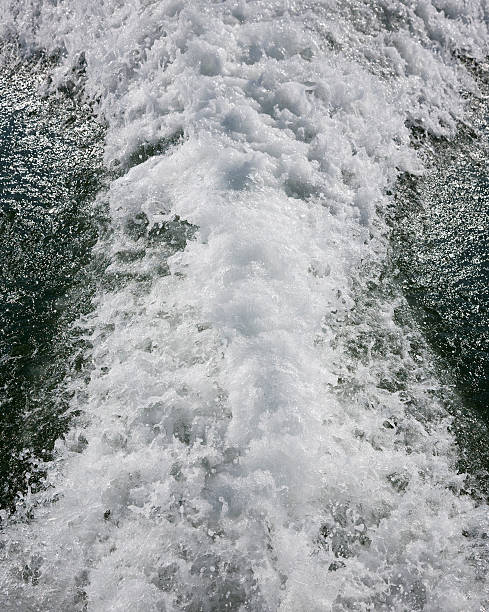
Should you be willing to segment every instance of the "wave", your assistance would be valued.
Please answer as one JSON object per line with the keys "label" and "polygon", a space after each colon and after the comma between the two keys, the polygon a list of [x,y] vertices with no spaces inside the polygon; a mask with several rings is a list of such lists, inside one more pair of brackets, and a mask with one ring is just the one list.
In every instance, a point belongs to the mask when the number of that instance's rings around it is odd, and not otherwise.
{"label": "wave", "polygon": [[91,345],[91,374],[87,381],[74,377],[64,383],[73,393],[71,411],[84,414],[57,446],[44,491],[23,500],[31,519],[11,518],[3,531],[0,599],[4,610],[308,610],[480,610],[487,602],[486,506],[463,494],[464,476],[456,471],[457,451],[428,351],[389,269],[387,212],[400,173],[423,173],[422,161],[410,143],[414,127],[436,137],[452,137],[464,115],[463,89],[477,95],[477,86],[458,58],[461,53],[483,63],[487,51],[488,3],[449,1],[199,2],[138,0],[133,2],[16,2],[2,1],[1,38],[15,40],[25,55],[39,48],[59,59],[51,84],[83,94],[107,125],[105,162],[114,179],[100,197],[110,210],[111,230],[95,247],[111,259],[90,313],[82,322]]}

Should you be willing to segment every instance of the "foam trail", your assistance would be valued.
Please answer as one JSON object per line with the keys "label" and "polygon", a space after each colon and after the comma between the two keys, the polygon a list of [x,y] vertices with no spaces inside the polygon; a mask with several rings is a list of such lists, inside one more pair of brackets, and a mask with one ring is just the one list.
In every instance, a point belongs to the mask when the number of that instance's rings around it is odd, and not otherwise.
{"label": "foam trail", "polygon": [[108,123],[106,163],[118,173],[106,195],[112,221],[111,236],[97,247],[110,253],[111,263],[86,326],[93,348],[90,380],[73,380],[73,409],[82,408],[85,421],[62,441],[50,474],[53,488],[31,500],[35,520],[10,524],[3,535],[8,561],[2,568],[0,599],[5,610],[281,610],[286,612],[336,610],[481,610],[487,601],[486,550],[482,536],[488,511],[460,493],[464,478],[455,471],[456,452],[420,335],[402,320],[403,299],[379,277],[386,259],[387,227],[382,217],[399,173],[423,171],[410,144],[410,126],[420,126],[437,136],[451,136],[464,112],[460,89],[476,89],[454,54],[461,51],[482,61],[487,37],[486,2],[256,2],[69,2],[2,3],[3,37],[17,36],[26,49],[38,45],[65,57],[53,77],[53,87],[74,78],[71,70],[84,56],[83,90]]}

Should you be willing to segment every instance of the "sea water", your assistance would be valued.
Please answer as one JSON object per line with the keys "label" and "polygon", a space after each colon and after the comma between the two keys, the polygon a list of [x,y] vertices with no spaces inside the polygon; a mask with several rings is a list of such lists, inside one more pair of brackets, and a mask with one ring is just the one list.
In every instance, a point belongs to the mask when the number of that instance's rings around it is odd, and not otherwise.
{"label": "sea water", "polygon": [[479,86],[459,57],[469,58],[486,71],[488,7],[483,0],[225,2],[195,1],[1,2],[1,36],[26,57],[41,50],[57,63],[50,71],[49,91],[64,90],[89,102],[106,127],[104,163],[111,180],[97,200],[110,214],[110,226],[93,247],[91,256],[106,262],[90,307],[75,325],[83,329],[89,349],[89,376],[66,375],[59,387],[69,396],[70,427],[58,440],[40,492],[28,492],[13,515],[3,512],[0,600],[4,610],[159,610],[280,610],[290,612],[365,610],[484,610],[488,604],[487,506],[483,498],[467,494],[444,382],[394,267],[391,222],[400,177],[424,175],[427,159],[413,144],[413,132],[449,142],[467,117],[467,99],[479,99]]}
{"label": "sea water", "polygon": [[471,97],[464,124],[460,124],[456,139],[448,141],[432,139],[419,153],[425,157],[426,169],[422,177],[405,176],[398,183],[394,208],[392,261],[405,294],[427,339],[441,357],[437,364],[438,376],[444,379],[447,386],[456,390],[446,405],[456,417],[452,426],[459,445],[459,469],[470,474],[466,484],[475,479],[478,493],[487,496],[488,478],[489,420],[488,416],[489,370],[489,295],[488,234],[489,186],[487,172],[487,160],[489,156],[489,126],[487,110],[488,88],[488,72],[469,66],[481,89],[477,98]]}
{"label": "sea water", "polygon": [[101,187],[101,126],[69,96],[59,91],[48,95],[44,90],[49,76],[49,61],[41,56],[23,60],[12,44],[2,46],[2,63],[0,67],[0,237],[1,247],[0,276],[0,481],[0,507],[15,508],[19,492],[36,489],[41,474],[40,463],[49,460],[54,442],[67,427],[67,402],[58,385],[73,369],[81,369],[83,339],[70,326],[89,306],[89,296],[92,291],[91,248],[96,241],[95,208],[88,203]]}

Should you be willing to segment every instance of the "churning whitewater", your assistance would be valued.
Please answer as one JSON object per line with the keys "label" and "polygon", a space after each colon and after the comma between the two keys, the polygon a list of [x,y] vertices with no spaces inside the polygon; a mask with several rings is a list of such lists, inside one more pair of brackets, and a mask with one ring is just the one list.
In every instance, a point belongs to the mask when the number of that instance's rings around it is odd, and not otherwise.
{"label": "churning whitewater", "polygon": [[1,515],[0,609],[7,612],[250,611],[313,612],[359,610],[467,612],[489,609],[487,507],[464,492],[464,476],[456,471],[458,453],[429,352],[389,268],[389,230],[386,217],[399,175],[424,171],[411,140],[413,129],[441,138],[452,138],[464,116],[464,100],[478,90],[461,57],[484,64],[487,53],[489,6],[486,0],[223,0],[0,0],[0,37],[27,59],[41,52],[56,59],[48,88],[67,90],[86,101],[106,126],[105,163],[109,179],[96,204],[107,208],[111,222],[93,250],[109,258],[90,311],[75,323],[86,334],[89,368],[66,377],[62,391],[70,393],[71,428],[57,444],[43,490],[20,499],[18,513]]}

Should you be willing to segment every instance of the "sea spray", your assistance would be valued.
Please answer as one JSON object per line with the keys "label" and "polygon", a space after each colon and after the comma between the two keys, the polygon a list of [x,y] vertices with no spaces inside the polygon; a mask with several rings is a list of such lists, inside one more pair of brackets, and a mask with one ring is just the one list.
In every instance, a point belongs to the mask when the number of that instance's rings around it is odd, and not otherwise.
{"label": "sea spray", "polygon": [[480,59],[486,54],[487,18],[483,2],[253,2],[171,2],[29,4],[13,12],[4,1],[5,33],[16,32],[26,44],[59,51],[65,60],[53,74],[53,86],[63,83],[83,53],[87,66],[82,89],[108,123],[105,161],[118,175],[106,193],[113,229],[95,248],[111,258],[89,321],[92,370],[83,392],[74,401],[88,423],[58,442],[58,455],[49,472],[52,489],[36,498],[33,521],[10,523],[2,535],[5,555],[0,591],[5,610],[306,610],[480,610],[487,600],[486,508],[462,493],[464,477],[456,471],[457,452],[423,340],[385,264],[389,246],[384,215],[400,172],[422,173],[422,165],[409,140],[414,127],[451,138],[465,109],[460,90],[477,88],[455,51]]}

